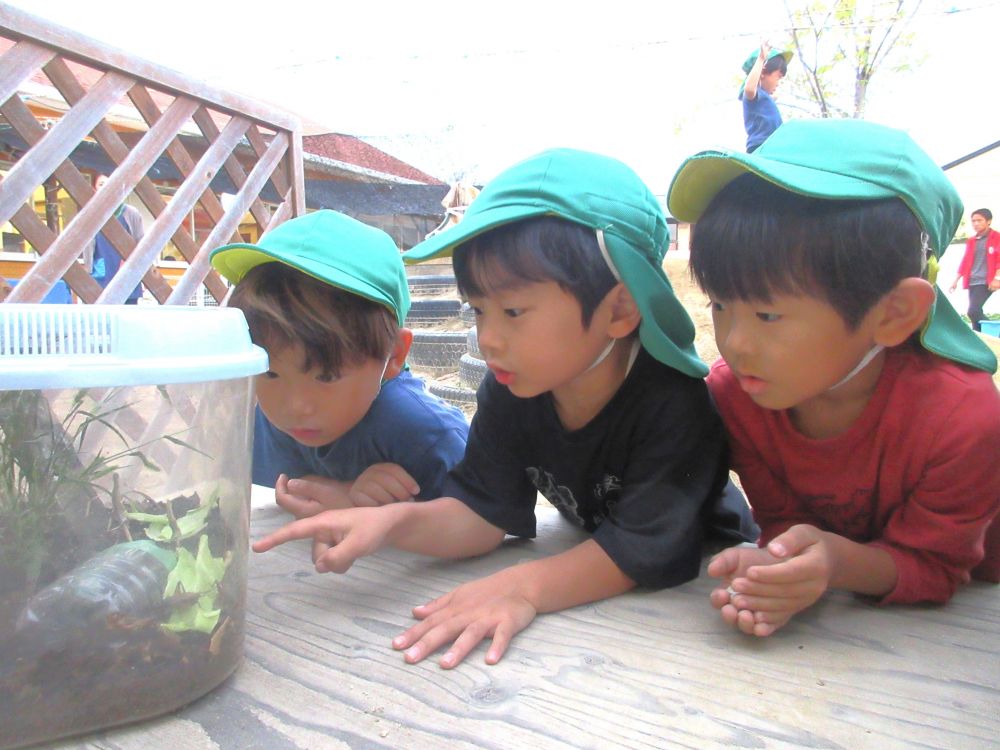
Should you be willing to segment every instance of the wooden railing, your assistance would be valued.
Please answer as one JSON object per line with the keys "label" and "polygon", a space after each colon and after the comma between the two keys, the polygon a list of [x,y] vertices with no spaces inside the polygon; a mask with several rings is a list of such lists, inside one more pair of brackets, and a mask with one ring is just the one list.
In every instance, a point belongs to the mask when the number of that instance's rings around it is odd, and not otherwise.
{"label": "wooden railing", "polygon": [[[0,58],[0,120],[14,130],[29,146],[0,183],[0,225],[9,221],[40,255],[6,302],[38,302],[63,278],[82,303],[122,303],[140,280],[160,304],[186,304],[203,283],[217,301],[222,301],[228,288],[207,262],[210,251],[221,244],[240,240],[239,224],[248,211],[262,234],[287,219],[305,212],[300,124],[297,118],[252,100],[211,87],[0,3],[0,37],[14,43]],[[40,122],[18,95],[20,87],[40,70],[70,108],[52,124]],[[61,230],[42,220],[29,203],[38,186],[54,182],[63,188],[80,209]],[[99,231],[124,258],[116,277],[103,290],[77,259]],[[73,163],[73,153],[86,138],[97,142],[115,166],[106,185],[95,193],[90,178]],[[155,220],[137,243],[113,216],[130,192],[135,194]],[[138,140],[126,139],[110,125],[108,113],[126,97],[148,127]],[[165,154],[182,178],[168,202],[147,174],[155,161]],[[170,240],[189,265],[175,285],[168,284],[154,265]],[[185,221],[198,204],[210,219],[211,229],[196,241]],[[225,208],[210,183],[222,169],[237,192]],[[196,126],[206,147],[192,154],[180,139]],[[259,197],[269,182],[278,198],[273,211]]]}

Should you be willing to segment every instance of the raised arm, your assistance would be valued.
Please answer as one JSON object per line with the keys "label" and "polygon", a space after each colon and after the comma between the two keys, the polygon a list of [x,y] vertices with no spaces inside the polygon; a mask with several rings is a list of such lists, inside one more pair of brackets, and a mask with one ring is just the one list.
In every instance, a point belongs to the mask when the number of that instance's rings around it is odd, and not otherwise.
{"label": "raised arm", "polygon": [[771,48],[767,41],[762,41],[759,50],[758,56],[753,65],[745,80],[743,96],[747,100],[751,101],[756,100],[760,78]]}

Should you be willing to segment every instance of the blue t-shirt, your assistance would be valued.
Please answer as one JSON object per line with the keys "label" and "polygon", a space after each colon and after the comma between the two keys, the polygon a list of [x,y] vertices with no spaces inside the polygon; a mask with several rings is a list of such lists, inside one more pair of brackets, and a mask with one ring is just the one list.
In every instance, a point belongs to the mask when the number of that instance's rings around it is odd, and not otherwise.
{"label": "blue t-shirt", "polygon": [[[106,288],[112,279],[117,274],[122,262],[122,258],[102,232],[95,237],[95,243],[92,276],[102,288]],[[127,297],[127,301],[137,301],[142,294],[142,288],[140,283]],[[116,218],[128,234],[129,228],[123,213],[118,213]]]}
{"label": "blue t-shirt", "polygon": [[255,417],[252,477],[253,483],[273,487],[280,473],[284,473],[293,478],[314,474],[342,481],[352,481],[371,465],[378,463],[394,463],[403,467],[420,486],[419,500],[439,497],[443,481],[448,471],[464,454],[469,425],[463,413],[427,392],[422,381],[406,370],[396,377],[386,382],[367,413],[357,425],[334,442],[318,447],[305,446],[272,425],[258,406]]}
{"label": "blue t-shirt", "polygon": [[782,123],[782,117],[772,97],[762,87],[758,86],[756,99],[748,100],[742,93],[740,97],[743,101],[743,111],[745,128],[747,135],[747,152],[752,152],[764,142]]}

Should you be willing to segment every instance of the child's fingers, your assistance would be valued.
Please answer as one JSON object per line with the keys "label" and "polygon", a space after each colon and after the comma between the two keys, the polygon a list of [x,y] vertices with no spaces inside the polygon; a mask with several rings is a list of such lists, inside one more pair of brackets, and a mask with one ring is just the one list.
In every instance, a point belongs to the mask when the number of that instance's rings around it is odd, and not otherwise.
{"label": "child's fingers", "polygon": [[758,565],[749,567],[746,572],[746,579],[755,583],[766,584],[791,584],[814,580],[828,580],[828,573],[817,556],[800,555],[772,565]]}
{"label": "child's fingers", "polygon": [[424,604],[413,608],[412,612],[415,617],[422,620],[450,605],[454,591],[452,591]]}
{"label": "child's fingers", "polygon": [[710,594],[710,601],[713,607],[717,609],[720,609],[730,603],[731,598],[726,588],[715,588]]}
{"label": "child's fingers", "polygon": [[[730,597],[765,598],[798,599],[812,595],[815,596],[817,591],[823,588],[819,581],[811,578],[785,583],[772,583],[762,582],[745,578],[735,579],[732,585],[733,593]],[[755,609],[754,605],[749,605],[745,608]]]}
{"label": "child's fingers", "polygon": [[453,619],[447,619],[440,624],[430,625],[425,629],[409,647],[405,647],[404,658],[407,663],[415,664],[434,652],[457,635],[460,631],[460,627],[455,627],[458,623]]}
{"label": "child's fingers", "polygon": [[749,610],[739,610],[736,619],[735,625],[740,631],[748,635],[755,635],[756,620],[753,612]]}
{"label": "child's fingers", "polygon": [[729,548],[718,553],[712,558],[707,567],[707,574],[712,577],[719,578],[725,578],[730,577],[735,573],[738,568],[739,562],[739,553],[737,548]]}
{"label": "child's fingers", "polygon": [[768,623],[754,623],[751,634],[760,637],[767,637],[773,634],[779,627]]}
{"label": "child's fingers", "polygon": [[350,489],[349,498],[352,506],[357,507],[375,507],[379,505],[385,504],[385,502],[381,502],[377,496],[372,496],[381,494],[383,492],[377,486],[371,487],[361,487],[356,484]]}
{"label": "child's fingers", "polygon": [[419,485],[407,471],[401,466],[397,464],[385,464],[379,467],[384,469],[386,477],[398,488],[396,496],[399,497],[403,495],[416,496],[420,490]]}
{"label": "child's fingers", "polygon": [[720,614],[725,623],[731,626],[736,626],[740,611],[730,603],[727,603],[720,608]]}
{"label": "child's fingers", "polygon": [[301,519],[315,515],[324,510],[323,506],[315,501],[284,493],[276,493],[276,501],[279,506],[296,517]]}
{"label": "child's fingers", "polygon": [[809,547],[817,543],[820,538],[820,532],[815,526],[804,524],[797,524],[770,541],[767,546],[767,550],[778,559],[786,559],[799,555]]}
{"label": "child's fingers", "polygon": [[356,484],[351,491],[352,504],[370,506],[383,505],[395,502],[409,500],[413,497],[404,486],[391,477],[385,477],[378,483],[371,481]]}
{"label": "child's fingers", "polygon": [[355,561],[363,555],[350,542],[349,537],[342,542],[335,545],[328,545],[315,561],[315,567],[318,572],[346,573]]}
{"label": "child's fingers", "polygon": [[[465,658],[484,638],[488,637],[490,628],[484,620],[472,620],[461,632],[440,660],[440,666],[447,669],[453,668],[462,662]],[[500,653],[492,663],[496,662],[502,654],[504,649],[500,648]]]}
{"label": "child's fingers", "polygon": [[264,552],[292,540],[309,538],[323,528],[322,519],[318,516],[311,517],[292,522],[271,533],[253,543],[252,547],[255,552]]}
{"label": "child's fingers", "polygon": [[789,616],[805,608],[815,601],[816,597],[758,597],[743,595],[738,595],[732,598],[732,605],[740,611],[748,611],[756,613],[769,613],[776,616],[781,615]]}
{"label": "child's fingers", "polygon": [[486,664],[497,664],[506,651],[510,643],[517,631],[507,623],[501,623],[495,630],[492,641],[485,658]]}

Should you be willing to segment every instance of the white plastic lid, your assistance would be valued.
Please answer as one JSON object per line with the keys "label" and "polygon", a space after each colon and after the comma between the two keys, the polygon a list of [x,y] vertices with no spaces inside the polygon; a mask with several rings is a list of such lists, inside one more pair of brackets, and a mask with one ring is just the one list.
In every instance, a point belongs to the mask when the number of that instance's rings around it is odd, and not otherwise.
{"label": "white plastic lid", "polygon": [[78,387],[103,387],[201,382],[252,376],[267,370],[267,353],[251,342],[245,317],[239,309],[160,306],[20,304],[0,304],[0,390],[19,390]]}

